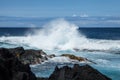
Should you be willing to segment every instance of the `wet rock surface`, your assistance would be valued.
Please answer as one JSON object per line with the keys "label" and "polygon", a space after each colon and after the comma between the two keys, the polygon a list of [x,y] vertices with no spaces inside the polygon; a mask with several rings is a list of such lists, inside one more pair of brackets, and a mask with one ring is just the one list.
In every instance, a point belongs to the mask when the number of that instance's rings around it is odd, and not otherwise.
{"label": "wet rock surface", "polygon": [[56,67],[54,71],[51,75],[48,80],[112,80],[95,69],[88,65],[80,66],[77,64],[75,64],[73,68],[66,66],[65,66],[61,68]]}
{"label": "wet rock surface", "polygon": [[[48,56],[46,53],[41,50],[32,50],[34,49],[24,50],[24,48],[20,47],[19,47],[15,48],[12,48],[8,49],[4,48],[0,48],[0,80],[111,80],[111,79],[104,75],[100,73],[100,72],[88,65],[79,66],[78,64],[75,64],[73,68],[67,66],[61,67],[63,68],[58,68],[57,65],[54,71],[50,76],[49,78],[36,78],[36,76],[32,73],[30,68],[29,65],[30,64],[35,64],[40,63],[46,60],[48,60],[48,58],[52,58],[56,56],[53,54]],[[64,54],[61,56],[65,56],[71,58],[69,59],[74,59],[79,61],[83,61],[87,58],[78,57],[73,55],[68,54]]]}
{"label": "wet rock surface", "polygon": [[80,57],[70,54],[62,54],[61,56],[69,57],[71,59],[81,61],[86,61],[88,59],[81,57]]}
{"label": "wet rock surface", "polygon": [[73,55],[74,54],[63,54],[60,56],[64,56],[69,58],[73,60],[76,60],[80,62],[82,61],[89,62],[94,64],[98,64],[93,61],[86,58],[81,57]]}
{"label": "wet rock surface", "polygon": [[37,78],[37,80],[48,80],[48,78]]}
{"label": "wet rock surface", "polygon": [[[44,51],[40,50],[29,49],[25,50],[24,49],[23,47],[18,47],[16,48],[12,48],[8,49],[10,53],[11,53],[16,57],[24,64],[40,64],[45,61],[51,58],[53,58],[57,56],[55,54],[47,55]],[[62,54],[61,56],[67,57],[73,60],[76,60],[80,62],[83,61],[92,63],[97,64],[95,62],[87,59],[88,58],[82,58],[84,57],[77,56],[70,54]]]}
{"label": "wet rock surface", "polygon": [[30,68],[28,64],[23,64],[19,61],[17,57],[12,54],[14,53],[11,53],[8,49],[2,48],[0,48],[0,80],[36,80],[36,78],[34,74],[32,73]]}
{"label": "wet rock surface", "polygon": [[24,50],[24,48],[20,47],[15,48],[7,49],[15,56],[24,64],[39,64],[45,61],[46,60],[48,60],[48,56],[47,58],[48,55],[44,52],[41,50],[36,50],[30,49]]}

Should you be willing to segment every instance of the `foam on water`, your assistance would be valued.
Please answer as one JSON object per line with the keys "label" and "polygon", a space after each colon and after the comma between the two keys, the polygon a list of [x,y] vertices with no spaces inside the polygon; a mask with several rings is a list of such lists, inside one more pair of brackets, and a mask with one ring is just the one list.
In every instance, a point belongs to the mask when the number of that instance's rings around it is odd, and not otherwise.
{"label": "foam on water", "polygon": [[[107,54],[110,52],[101,52],[104,51],[119,51],[120,49],[120,40],[108,40],[90,39],[88,38],[79,32],[78,31],[78,26],[77,26],[74,24],[70,23],[67,21],[63,19],[59,19],[52,21],[45,25],[42,29],[36,30],[35,30],[31,33],[27,34],[27,36],[16,36],[0,37],[0,47],[13,47],[22,46],[25,48],[43,49],[49,53],[53,53],[58,55],[66,53],[72,54],[83,57],[87,58],[97,63],[97,65],[92,65],[101,71],[102,72],[113,78],[114,80],[118,80],[114,78],[116,77],[119,78],[120,66],[120,55],[112,54]],[[46,64],[43,64],[34,66],[34,65],[31,66],[33,71],[38,77],[39,75],[46,76],[44,75],[48,76],[48,71],[50,75],[54,69],[50,69],[54,67],[57,66],[49,63]],[[71,61],[69,58],[61,57],[57,57],[50,59],[49,62],[60,63],[71,63]],[[83,50],[83,52],[76,52],[72,50],[75,49]],[[95,51],[94,52],[88,51],[90,50]],[[89,50],[85,52],[84,50]],[[115,73],[117,75],[114,75],[114,71]],[[45,74],[42,73],[46,72],[45,73]],[[93,50],[98,50],[96,51]],[[34,31],[34,35],[33,33]]]}
{"label": "foam on water", "polygon": [[72,60],[67,57],[55,57],[51,59],[50,58],[49,62],[53,62],[60,63],[70,63]]}
{"label": "foam on water", "polygon": [[[73,49],[75,48],[81,50],[110,50],[115,51],[120,49],[120,40],[105,40],[93,39],[89,39],[84,36],[84,35],[79,32],[78,31],[78,26],[77,26],[74,24],[70,23],[67,21],[63,19],[57,19],[53,21],[52,21],[45,25],[44,25],[43,29],[35,30],[34,29],[34,34],[29,32],[30,33],[26,35],[28,36],[22,36],[20,37],[16,36],[4,37],[0,37],[0,42],[3,42],[15,45],[16,46],[24,46],[26,49],[26,45],[28,47],[32,47],[32,48],[34,47],[40,49],[49,49],[47,50],[57,49],[64,50],[69,49]],[[4,45],[0,45],[1,47]]]}

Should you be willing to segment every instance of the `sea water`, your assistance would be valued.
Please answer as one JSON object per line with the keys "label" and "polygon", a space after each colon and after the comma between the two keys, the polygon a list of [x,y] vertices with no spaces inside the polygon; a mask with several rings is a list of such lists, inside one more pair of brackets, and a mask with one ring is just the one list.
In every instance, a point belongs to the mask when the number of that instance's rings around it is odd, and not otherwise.
{"label": "sea water", "polygon": [[[0,47],[11,48],[22,46],[23,47],[26,49],[40,49],[44,50],[47,54],[54,54],[58,56],[47,61],[42,63],[43,64],[31,65],[31,67],[32,71],[39,77],[49,77],[49,76],[53,71],[56,65],[60,67],[64,66],[65,65],[72,66],[77,63],[81,65],[82,64],[88,64],[92,66],[96,69],[100,71],[102,73],[106,75],[114,80],[120,80],[120,35],[120,28],[82,28],[78,26],[77,25],[65,20],[66,19],[57,19],[48,23],[41,28],[0,28]],[[64,57],[60,57],[61,54],[75,54],[73,55],[84,57],[89,59],[96,63],[98,64],[94,64],[86,62],[74,62],[72,61],[68,58]],[[73,50],[75,49],[78,49],[78,51]]]}

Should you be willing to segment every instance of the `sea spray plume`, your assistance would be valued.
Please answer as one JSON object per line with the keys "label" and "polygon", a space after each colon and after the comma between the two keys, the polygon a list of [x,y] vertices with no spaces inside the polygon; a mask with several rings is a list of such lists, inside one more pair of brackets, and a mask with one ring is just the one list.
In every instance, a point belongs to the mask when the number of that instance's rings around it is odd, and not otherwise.
{"label": "sea spray plume", "polygon": [[[86,40],[85,36],[84,36],[80,34],[79,34],[78,30],[78,26],[74,25],[75,24],[70,23],[63,19],[57,19],[55,20],[54,20],[44,26],[43,29],[37,30],[36,30],[34,35],[33,33],[30,37],[29,35],[30,38],[29,41],[31,45],[39,48],[46,49],[56,49],[54,48],[63,49],[72,49],[79,46],[77,45],[83,43],[83,41],[87,41]],[[85,40],[82,40],[83,39]]]}
{"label": "sea spray plume", "polygon": [[82,34],[79,32],[78,31],[78,26],[77,26],[74,24],[70,23],[64,19],[57,19],[55,20],[54,20],[45,25],[42,29],[36,30],[34,30],[34,34],[32,34],[27,37],[26,36],[25,43],[26,43],[30,45],[31,46],[42,49],[57,49],[55,48],[60,49],[77,49],[82,50],[97,51],[95,50],[100,51],[115,51],[120,49],[120,40],[103,40],[91,39],[87,38]]}
{"label": "sea spray plume", "polygon": [[45,25],[42,29],[36,30],[32,29],[34,30],[28,30],[33,33],[30,34],[29,32],[29,35],[25,36],[9,36],[5,37],[7,36],[0,37],[0,47],[5,47],[9,48],[10,47],[14,47],[23,46],[25,48],[29,48],[46,49],[57,49],[55,48],[62,49],[72,49],[74,48],[80,50],[97,51],[106,51],[116,53],[118,53],[119,55],[120,51],[120,40],[108,40],[92,39],[86,38],[84,35],[79,32],[78,31],[78,26],[75,25],[63,19],[58,19],[54,20]]}

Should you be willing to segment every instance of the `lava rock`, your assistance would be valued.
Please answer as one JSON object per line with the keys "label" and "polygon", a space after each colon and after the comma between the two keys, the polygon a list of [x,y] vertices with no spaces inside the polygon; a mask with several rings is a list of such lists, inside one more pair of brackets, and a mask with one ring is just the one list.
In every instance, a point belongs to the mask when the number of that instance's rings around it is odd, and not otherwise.
{"label": "lava rock", "polygon": [[18,47],[16,48],[12,48],[8,49],[10,53],[11,53],[15,56],[18,57],[20,55],[24,54],[25,51],[23,47]]}
{"label": "lava rock", "polygon": [[14,56],[20,60],[18,61],[20,61],[24,64],[39,64],[45,61],[46,59],[47,61],[49,57],[44,51],[40,50],[36,50],[30,49],[24,50],[24,48],[22,47],[19,47],[15,48],[10,48],[8,49],[9,53],[10,53]]}
{"label": "lava rock", "polygon": [[20,59],[22,63],[27,64],[39,64],[45,61],[46,60],[48,60],[48,56],[47,58],[48,55],[44,52],[42,50],[38,50],[28,49],[30,50],[25,50],[25,53],[21,55],[21,58]]}
{"label": "lava rock", "polygon": [[[54,71],[50,76],[49,78],[36,78],[34,74],[32,73],[30,69],[29,64],[37,63],[41,63],[43,61],[47,60],[49,56],[41,50],[36,50],[28,49],[30,50],[25,50],[21,47],[19,47],[17,48],[8,49],[4,48],[0,48],[0,80],[111,80],[111,79],[101,73],[97,70],[88,65],[79,66],[78,64],[75,64],[73,68],[67,66],[61,67],[63,68],[58,68],[57,65]],[[85,58],[79,57],[72,55],[65,54],[61,56],[63,56],[70,57],[68,58],[80,61],[84,61],[85,59],[88,60]],[[51,56],[54,57],[54,55]]]}
{"label": "lava rock", "polygon": [[77,64],[75,64],[73,68],[66,66],[65,66],[61,68],[56,67],[54,71],[51,75],[48,80],[112,80],[95,69],[88,65],[80,66]]}
{"label": "lava rock", "polygon": [[71,59],[81,61],[85,61],[86,59],[87,58],[80,57],[74,56],[76,55],[68,54],[62,54],[61,56],[69,57]]}
{"label": "lava rock", "polygon": [[13,56],[14,53],[8,49],[2,48],[0,48],[0,80],[36,80],[36,78],[34,74],[32,73],[30,68],[28,64],[22,64],[19,60],[14,54]]}
{"label": "lava rock", "polygon": [[48,78],[37,78],[37,80],[48,80]]}
{"label": "lava rock", "polygon": [[50,58],[53,58],[57,56],[54,54],[52,54],[47,56]]}
{"label": "lava rock", "polygon": [[93,61],[86,58],[81,57],[73,55],[74,54],[63,54],[60,56],[64,56],[69,58],[73,60],[76,60],[81,62],[82,61],[89,62],[94,64],[98,64]]}

